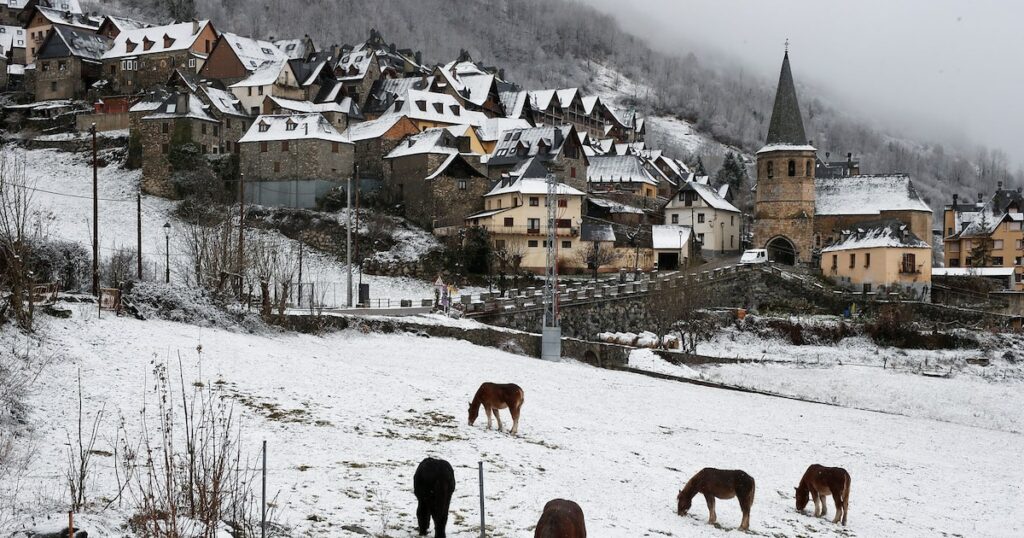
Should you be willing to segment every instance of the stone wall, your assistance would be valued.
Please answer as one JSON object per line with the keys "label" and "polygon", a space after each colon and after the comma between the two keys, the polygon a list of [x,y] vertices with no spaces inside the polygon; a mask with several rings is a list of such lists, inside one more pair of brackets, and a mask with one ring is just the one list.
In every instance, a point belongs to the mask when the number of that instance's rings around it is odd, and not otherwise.
{"label": "stone wall", "polygon": [[84,81],[83,65],[80,59],[72,57],[38,60],[36,65],[35,94],[37,101],[60,99],[72,99],[80,97],[84,91]]}
{"label": "stone wall", "polygon": [[240,167],[247,181],[283,181],[320,179],[330,181],[337,181],[349,178],[352,174],[354,158],[354,148],[352,144],[317,139],[286,140],[241,143]]}
{"label": "stone wall", "polygon": [[192,142],[203,152],[212,152],[212,148],[220,148],[220,135],[219,124],[182,117],[146,120],[133,114],[130,122],[133,132],[137,132],[142,146],[143,169],[142,185],[144,192],[162,197],[175,198],[177,194],[171,182],[172,167],[168,158],[171,150],[171,139],[177,128],[187,129],[190,133]]}

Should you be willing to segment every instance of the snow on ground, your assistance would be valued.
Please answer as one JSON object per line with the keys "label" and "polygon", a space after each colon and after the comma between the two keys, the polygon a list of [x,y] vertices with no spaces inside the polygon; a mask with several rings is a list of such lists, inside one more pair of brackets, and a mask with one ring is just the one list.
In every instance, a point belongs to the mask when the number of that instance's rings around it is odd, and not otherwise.
{"label": "snow on ground", "polygon": [[[54,362],[40,379],[31,400],[37,452],[28,471],[31,481],[16,510],[20,521],[30,521],[30,514],[60,514],[65,432],[73,425],[75,398],[65,396],[81,370],[86,416],[106,403],[108,416],[124,415],[128,429],[137,429],[142,396],[152,387],[152,362],[169,362],[172,374],[177,372],[177,352],[183,356],[185,382],[221,383],[244,410],[244,440],[254,457],[260,440],[268,440],[270,494],[280,492],[277,505],[293,536],[357,536],[340,526],[355,524],[377,533],[387,518],[391,536],[412,536],[415,530],[411,476],[419,460],[428,455],[446,458],[455,466],[457,485],[449,528],[454,536],[477,535],[476,462],[485,464],[488,520],[493,536],[529,536],[545,501],[562,496],[581,503],[593,536],[725,536],[740,523],[736,501],[718,503],[719,527],[706,525],[706,510],[699,501],[685,518],[675,514],[675,495],[687,478],[702,467],[743,468],[758,480],[751,532],[768,536],[1011,536],[1024,534],[1024,512],[1016,499],[1024,470],[1019,464],[1022,435],[925,419],[868,412],[694,386],[570,363],[549,363],[452,340],[343,332],[320,337],[290,334],[251,335],[168,322],[97,316],[84,306],[69,320],[43,319],[41,352],[54,355]],[[792,490],[807,465],[816,462],[847,467],[853,478],[848,528],[794,512]],[[519,438],[465,424],[466,404],[481,381],[516,382],[526,390]],[[91,496],[111,495],[114,485],[109,458],[97,457],[98,473]],[[111,528],[129,514],[113,510],[92,515]],[[282,422],[271,408],[302,418]],[[113,436],[113,418],[104,425],[102,440]],[[8,330],[0,335],[5,347],[15,338]],[[890,412],[906,401],[883,402]],[[201,372],[195,348],[202,344]]]}
{"label": "snow on ground", "polygon": [[[27,184],[36,190],[33,196],[38,207],[44,211],[44,231],[48,237],[79,242],[88,249],[92,242],[92,173],[89,156],[55,150],[6,149],[7,153],[25,157]],[[141,171],[124,170],[115,165],[98,169],[100,240],[101,256],[110,256],[120,248],[135,248],[137,241],[136,195]],[[143,240],[144,261],[154,274],[162,275],[166,264],[166,251],[163,224],[170,223],[171,279],[176,282],[183,278],[181,271],[189,271],[182,238],[185,232],[184,225],[172,213],[175,203],[163,198],[145,195],[142,200]],[[347,285],[347,266],[331,256],[307,251],[305,259],[304,282],[317,282],[333,306],[345,304]],[[426,299],[435,297],[432,282],[413,278],[364,275],[361,282],[370,283],[372,300]],[[400,244],[392,253],[397,257],[413,257],[430,246],[425,234],[399,227],[395,232]],[[247,240],[275,241],[285,245],[298,245],[277,232],[247,231]],[[357,269],[353,273],[353,288],[360,281]],[[470,292],[480,292],[476,287]]]}

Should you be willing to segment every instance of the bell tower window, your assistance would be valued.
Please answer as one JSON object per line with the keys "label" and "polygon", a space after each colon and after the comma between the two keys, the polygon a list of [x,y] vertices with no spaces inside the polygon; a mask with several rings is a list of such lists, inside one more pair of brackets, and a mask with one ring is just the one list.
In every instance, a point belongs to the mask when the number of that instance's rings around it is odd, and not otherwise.
{"label": "bell tower window", "polygon": [[766,173],[768,178],[772,178],[774,175],[774,169],[772,160],[767,162],[767,166]]}
{"label": "bell tower window", "polygon": [[812,176],[812,171],[813,167],[811,159],[806,162],[806,170],[805,174],[808,178]]}
{"label": "bell tower window", "polygon": [[792,177],[796,175],[796,164],[795,160],[789,160],[788,165],[788,176]]}

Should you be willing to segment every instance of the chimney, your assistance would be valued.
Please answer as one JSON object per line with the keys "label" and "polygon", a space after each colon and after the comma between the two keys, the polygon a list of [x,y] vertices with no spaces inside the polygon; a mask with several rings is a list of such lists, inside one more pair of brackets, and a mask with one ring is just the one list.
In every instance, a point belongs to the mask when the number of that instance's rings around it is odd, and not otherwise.
{"label": "chimney", "polygon": [[180,114],[187,114],[189,109],[189,94],[182,92],[177,94],[176,99],[176,112]]}
{"label": "chimney", "polygon": [[830,152],[826,152],[826,163],[830,158]]}
{"label": "chimney", "polygon": [[847,155],[847,157],[848,163],[852,163],[852,152],[848,152]]}
{"label": "chimney", "polygon": [[983,193],[979,192],[977,195],[977,200],[979,204],[983,203]]}
{"label": "chimney", "polygon": [[952,204],[955,211],[958,201],[958,194],[953,194],[953,202]]}
{"label": "chimney", "polygon": [[199,33],[200,29],[200,23],[196,20],[192,19],[192,34],[194,35]]}
{"label": "chimney", "polygon": [[1003,183],[1002,181],[998,181],[997,184],[997,190],[1002,190],[1003,188]]}

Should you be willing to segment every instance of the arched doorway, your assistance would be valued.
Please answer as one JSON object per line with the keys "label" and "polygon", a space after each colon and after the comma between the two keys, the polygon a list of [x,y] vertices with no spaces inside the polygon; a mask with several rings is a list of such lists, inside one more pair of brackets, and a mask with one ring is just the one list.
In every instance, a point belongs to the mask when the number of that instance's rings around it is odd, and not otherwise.
{"label": "arched doorway", "polygon": [[783,236],[777,236],[769,241],[765,247],[768,252],[769,261],[787,265],[796,265],[796,248],[792,242],[787,238]]}

